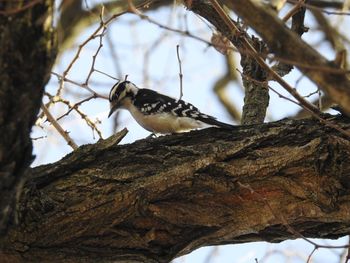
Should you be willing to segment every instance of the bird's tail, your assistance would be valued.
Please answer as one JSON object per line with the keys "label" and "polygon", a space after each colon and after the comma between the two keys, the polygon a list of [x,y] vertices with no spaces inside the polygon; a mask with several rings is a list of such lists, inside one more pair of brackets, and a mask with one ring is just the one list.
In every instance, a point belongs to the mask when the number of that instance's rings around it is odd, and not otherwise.
{"label": "bird's tail", "polygon": [[202,115],[204,116],[200,116],[200,121],[201,121],[209,125],[218,127],[226,129],[232,129],[236,127],[237,126],[229,124],[222,122],[221,122],[217,120],[213,117],[208,115]]}

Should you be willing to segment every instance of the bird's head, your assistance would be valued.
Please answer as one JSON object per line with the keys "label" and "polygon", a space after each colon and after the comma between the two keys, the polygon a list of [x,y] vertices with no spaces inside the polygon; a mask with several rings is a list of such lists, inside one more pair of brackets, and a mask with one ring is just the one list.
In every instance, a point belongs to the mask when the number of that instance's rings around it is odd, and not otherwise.
{"label": "bird's head", "polygon": [[112,88],[109,95],[110,109],[110,111],[108,117],[110,117],[118,108],[122,108],[124,107],[127,100],[132,100],[136,94],[138,90],[138,88],[136,85],[129,81],[124,81],[120,82],[117,82]]}

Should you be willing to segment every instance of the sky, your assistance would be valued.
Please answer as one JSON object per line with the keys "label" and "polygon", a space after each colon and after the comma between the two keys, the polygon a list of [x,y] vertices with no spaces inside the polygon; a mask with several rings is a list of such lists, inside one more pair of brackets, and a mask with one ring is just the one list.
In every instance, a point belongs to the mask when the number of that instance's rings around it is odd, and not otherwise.
{"label": "sky", "polygon": [[[179,93],[179,67],[176,50],[178,44],[182,62],[184,99],[197,107],[204,113],[209,114],[224,122],[234,123],[212,91],[213,83],[225,73],[224,59],[223,55],[211,47],[199,41],[166,31],[131,14],[127,14],[114,21],[108,28],[103,40],[103,46],[96,59],[95,68],[118,79],[128,75],[128,79],[140,87],[152,89],[178,99]],[[201,248],[174,261],[178,263],[183,262],[231,262],[236,263],[257,262],[305,262],[314,247],[302,240],[272,244],[262,242]],[[36,157],[32,167],[59,160],[72,150],[47,120],[43,118],[38,121],[31,135],[34,139],[34,153]],[[201,18],[187,11],[181,5],[146,13],[152,18],[164,25],[183,30],[189,30],[192,34],[209,40],[214,29]],[[109,103],[104,99],[92,99],[79,107],[97,126],[102,133],[103,138],[107,138],[113,134],[113,118],[108,119]],[[79,115],[74,112],[58,121],[78,145],[96,143],[99,138]],[[85,46],[67,78],[80,83],[84,82],[90,70],[93,56],[99,45],[98,37]],[[293,115],[299,110],[298,106],[280,98],[270,91],[271,100],[267,115],[267,121],[278,120]],[[126,144],[146,137],[150,134],[137,124],[128,112],[120,111],[118,131],[127,126],[129,132],[121,143]],[[74,58],[80,44],[97,28],[98,24],[94,24],[81,33],[74,47],[62,53],[52,71],[61,75]],[[303,37],[326,57],[332,59],[334,55],[328,43],[322,43],[323,37],[317,30],[313,30],[314,21],[310,17],[305,22],[312,30]],[[116,80],[103,74],[94,71],[88,86],[100,94],[107,96]],[[284,78],[305,96],[317,89],[306,77],[300,79],[297,69]],[[81,87],[65,83],[62,96],[73,103],[88,97],[90,93]],[[312,257],[312,262],[339,262],[339,250],[318,249]],[[240,110],[243,105],[244,94],[240,83],[229,83],[227,94]],[[57,103],[49,109],[56,118],[67,112],[68,108],[63,103]],[[57,77],[53,76],[45,90],[54,95],[59,85]],[[342,23],[341,30],[345,31],[349,24],[348,17],[331,17],[337,23]],[[347,237],[337,241],[316,241],[337,245],[347,244]],[[292,97],[274,82],[270,85],[288,97]],[[239,69],[239,54],[234,54],[237,66]],[[90,7],[99,1],[88,1]],[[289,11],[290,5],[281,13]],[[285,254],[291,257],[287,261]]]}

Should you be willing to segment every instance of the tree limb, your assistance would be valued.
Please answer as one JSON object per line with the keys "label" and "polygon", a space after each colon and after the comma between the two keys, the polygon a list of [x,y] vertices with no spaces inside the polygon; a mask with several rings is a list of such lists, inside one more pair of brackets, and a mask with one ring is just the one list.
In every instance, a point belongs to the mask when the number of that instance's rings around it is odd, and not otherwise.
{"label": "tree limb", "polygon": [[[337,132],[322,125],[315,119],[301,120],[287,120],[262,125],[240,126],[233,130],[210,129],[140,141],[127,145],[106,144],[102,142],[81,147],[58,162],[33,169],[32,176],[25,185],[19,208],[21,225],[11,228],[7,241],[7,250],[0,251],[0,257],[33,261],[52,260],[68,262],[121,261],[166,262],[177,256],[188,253],[201,246],[262,241],[278,242],[299,237],[288,231],[288,225],[306,237],[335,238],[348,234],[350,229],[348,213],[350,206],[350,142]],[[332,120],[345,129],[350,129],[350,120],[338,117]]]}

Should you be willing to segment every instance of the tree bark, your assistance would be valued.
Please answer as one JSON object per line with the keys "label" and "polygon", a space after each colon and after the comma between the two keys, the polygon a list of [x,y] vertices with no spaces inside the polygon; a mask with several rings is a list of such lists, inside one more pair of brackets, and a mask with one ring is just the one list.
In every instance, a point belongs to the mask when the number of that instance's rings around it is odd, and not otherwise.
{"label": "tree bark", "polygon": [[50,70],[55,58],[55,49],[51,24],[53,8],[53,0],[31,2],[25,1],[1,1],[0,6],[0,110],[0,216],[0,237],[5,234],[9,224],[14,224],[16,220],[14,213],[16,196],[20,191],[22,178],[33,159],[32,152],[32,143],[30,137],[30,132],[38,113],[45,85],[49,78]]}
{"label": "tree bark", "polygon": [[[233,130],[209,129],[153,139],[141,140],[129,145],[114,145],[103,141],[96,144],[83,146],[58,162],[32,169],[32,177],[26,182],[20,202],[20,225],[10,230],[7,241],[7,250],[3,250],[0,257],[14,261],[46,261],[76,262],[115,261],[167,262],[174,258],[205,245],[231,244],[258,241],[278,242],[299,237],[288,230],[289,225],[305,237],[337,238],[348,234],[350,229],[350,183],[350,141],[334,130],[326,127],[314,119],[293,121],[289,120],[260,125],[238,127]],[[334,121],[345,129],[350,129],[350,120],[339,117]]]}

